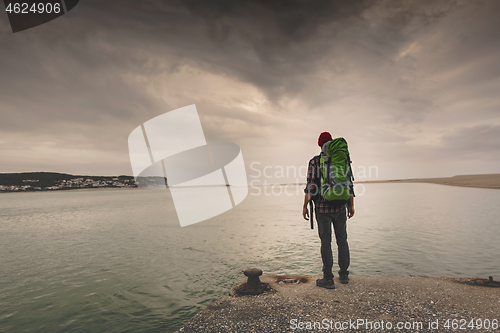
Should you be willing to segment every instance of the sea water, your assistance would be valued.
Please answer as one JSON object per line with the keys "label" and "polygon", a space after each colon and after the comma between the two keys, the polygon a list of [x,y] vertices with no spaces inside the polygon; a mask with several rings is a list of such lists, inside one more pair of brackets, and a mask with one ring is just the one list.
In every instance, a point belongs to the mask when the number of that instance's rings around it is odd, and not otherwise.
{"label": "sea water", "polygon": [[[322,275],[318,233],[301,217],[303,198],[302,187],[276,185],[265,187],[252,187],[246,199],[234,209],[204,222],[181,228],[168,190],[131,189],[127,190],[87,190],[0,194],[0,332],[172,332],[211,302],[225,296],[232,285],[243,282],[242,270],[254,267],[262,269],[265,274],[299,274]],[[358,190],[355,216],[348,221],[348,238],[351,251],[351,275],[366,276],[493,277],[500,280],[500,268],[498,264],[500,224],[500,191],[426,184],[363,184]]]}

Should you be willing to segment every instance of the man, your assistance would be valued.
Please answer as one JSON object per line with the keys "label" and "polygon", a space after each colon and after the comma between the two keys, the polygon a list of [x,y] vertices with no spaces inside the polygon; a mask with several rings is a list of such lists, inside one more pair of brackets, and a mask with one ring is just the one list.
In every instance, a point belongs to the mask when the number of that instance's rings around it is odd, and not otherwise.
{"label": "man", "polygon": [[[348,268],[350,264],[350,256],[347,238],[347,232],[346,227],[347,217],[351,218],[354,214],[354,196],[353,185],[351,184],[350,191],[351,195],[348,201],[346,210],[346,204],[340,204],[326,201],[319,193],[320,165],[320,155],[314,157],[309,161],[308,172],[303,209],[303,216],[305,220],[309,220],[308,204],[312,197],[315,204],[315,209],[319,235],[321,242],[321,255],[323,263],[323,278],[316,281],[317,286],[331,289],[335,288],[333,279],[334,277],[332,270],[333,264],[333,258],[331,245],[332,237],[332,223],[333,225],[338,250],[339,278],[341,283],[347,284],[349,280],[348,275],[349,275]],[[327,142],[332,140],[331,133],[324,132],[319,135],[318,144],[320,148]],[[352,170],[350,170],[350,175],[352,175]]]}

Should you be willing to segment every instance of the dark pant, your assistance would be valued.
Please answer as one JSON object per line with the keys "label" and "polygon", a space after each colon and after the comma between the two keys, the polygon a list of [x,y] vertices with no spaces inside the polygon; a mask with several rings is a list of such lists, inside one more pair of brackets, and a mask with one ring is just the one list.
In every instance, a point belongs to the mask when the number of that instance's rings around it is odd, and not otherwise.
{"label": "dark pant", "polygon": [[333,258],[331,245],[332,237],[332,222],[333,224],[338,251],[338,263],[340,268],[339,275],[347,274],[347,271],[350,264],[350,254],[347,239],[346,220],[347,222],[346,209],[344,208],[337,213],[317,213],[316,216],[318,227],[319,236],[321,240],[321,253],[323,264],[323,275],[325,279],[333,279],[333,274],[332,270],[333,262]]}

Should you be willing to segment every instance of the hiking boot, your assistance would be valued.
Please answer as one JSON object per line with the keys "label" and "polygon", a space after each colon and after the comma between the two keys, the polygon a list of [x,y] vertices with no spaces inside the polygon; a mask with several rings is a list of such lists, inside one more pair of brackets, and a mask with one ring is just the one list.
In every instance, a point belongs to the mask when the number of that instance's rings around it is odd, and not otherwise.
{"label": "hiking boot", "polygon": [[339,272],[339,279],[342,284],[348,284],[349,282],[349,278],[348,276],[349,274],[348,270],[347,272]]}
{"label": "hiking boot", "polygon": [[323,279],[318,279],[316,280],[316,284],[318,287],[322,287],[328,289],[335,289],[334,283],[333,279],[329,280],[322,278]]}

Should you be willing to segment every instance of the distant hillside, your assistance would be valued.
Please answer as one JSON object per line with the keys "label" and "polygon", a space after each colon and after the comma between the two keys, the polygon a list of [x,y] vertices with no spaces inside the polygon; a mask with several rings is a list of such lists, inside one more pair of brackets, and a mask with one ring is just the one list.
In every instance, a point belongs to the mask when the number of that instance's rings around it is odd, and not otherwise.
{"label": "distant hillside", "polygon": [[[0,174],[0,185],[11,186],[31,185],[33,186],[44,187],[55,186],[58,181],[63,180],[67,180],[85,176],[76,176],[68,174],[59,173],[43,172],[31,172],[29,173],[6,173]],[[38,182],[24,182],[24,180],[38,180]]]}
{"label": "distant hillside", "polygon": [[[43,187],[56,185],[57,182],[63,180],[69,180],[77,178],[91,179],[98,180],[104,180],[116,178],[123,180],[127,179],[130,180],[135,179],[131,176],[100,176],[78,175],[74,175],[61,173],[45,172],[29,172],[25,173],[0,173],[0,185],[24,185],[29,184],[38,186]],[[26,182],[22,182],[25,180],[39,180],[35,183]]]}

